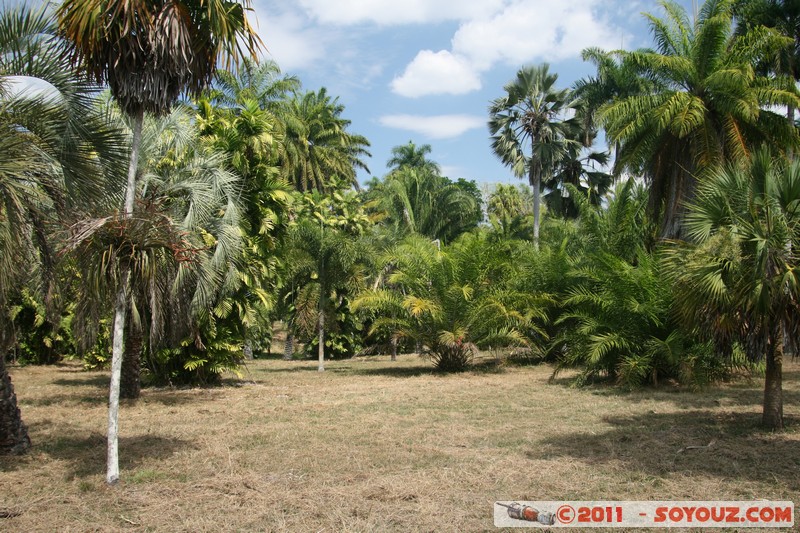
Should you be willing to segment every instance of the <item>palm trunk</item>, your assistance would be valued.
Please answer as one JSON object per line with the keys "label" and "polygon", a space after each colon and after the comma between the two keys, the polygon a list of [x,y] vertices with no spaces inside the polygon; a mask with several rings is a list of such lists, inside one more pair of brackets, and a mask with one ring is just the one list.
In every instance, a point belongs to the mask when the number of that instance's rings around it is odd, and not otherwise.
{"label": "palm trunk", "polygon": [[782,335],[774,335],[768,345],[766,357],[766,371],[764,395],[762,419],[762,425],[771,430],[780,430],[784,428],[783,417],[782,376],[783,342]]}
{"label": "palm trunk", "polygon": [[529,180],[533,190],[533,210],[534,222],[533,233],[534,245],[537,250],[539,249],[539,228],[540,224],[541,182],[541,175],[542,171],[540,163],[535,158],[535,156],[532,152],[529,173]]}
{"label": "palm trunk", "polygon": [[319,364],[318,369],[319,373],[324,371],[324,326],[325,320],[322,305],[320,305],[318,320],[318,358]]}
{"label": "palm trunk", "polygon": [[[123,266],[121,272],[115,306],[115,313],[113,325],[112,359],[111,366],[111,379],[109,391],[109,405],[107,447],[107,469],[106,480],[108,484],[115,484],[119,479],[118,440],[118,424],[119,402],[121,370],[124,347],[124,333],[130,277],[130,266]],[[143,111],[139,110],[133,118],[133,136],[126,188],[124,210],[124,218],[131,218],[133,214],[138,164],[143,120]]]}
{"label": "palm trunk", "polygon": [[119,479],[118,442],[118,420],[122,361],[124,353],[124,332],[126,319],[127,301],[127,290],[130,279],[130,269],[126,266],[120,280],[120,285],[117,291],[113,329],[111,376],[109,395],[108,431],[107,440],[107,471],[106,480],[108,484],[115,484]]}
{"label": "palm trunk", "polygon": [[293,360],[294,346],[294,337],[289,325],[287,325],[287,331],[286,338],[284,346],[284,351],[283,360],[288,361]]}
{"label": "palm trunk", "polygon": [[398,344],[396,336],[392,336],[391,341],[391,361],[396,361],[397,359],[397,344]]}
{"label": "palm trunk", "polygon": [[125,337],[125,349],[121,371],[120,397],[127,399],[138,399],[141,391],[140,371],[141,359],[141,355],[143,344],[143,333],[142,328],[134,326],[133,321],[127,321],[127,331]]}
{"label": "palm trunk", "polygon": [[27,428],[22,421],[13,386],[5,364],[5,356],[0,353],[0,454],[22,454],[30,448],[31,444]]}

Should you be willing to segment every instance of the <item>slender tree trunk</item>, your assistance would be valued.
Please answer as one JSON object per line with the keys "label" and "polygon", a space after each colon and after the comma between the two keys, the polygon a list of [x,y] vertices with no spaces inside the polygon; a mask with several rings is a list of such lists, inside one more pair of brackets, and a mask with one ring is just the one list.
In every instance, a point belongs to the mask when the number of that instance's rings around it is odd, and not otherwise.
{"label": "slender tree trunk", "polygon": [[392,336],[391,341],[391,361],[396,361],[397,359],[397,344],[398,344],[396,336]]}
{"label": "slender tree trunk", "polygon": [[288,361],[293,360],[294,346],[294,336],[291,330],[291,326],[287,324],[287,331],[286,338],[284,346],[284,351],[283,360]]}
{"label": "slender tree trunk", "polygon": [[130,280],[130,268],[126,266],[120,280],[120,285],[117,292],[113,325],[112,359],[111,366],[111,379],[109,393],[109,406],[107,446],[107,471],[106,480],[108,484],[115,484],[119,479],[118,440],[118,420],[122,361],[124,353],[124,332],[126,319],[127,301],[127,290]]}
{"label": "slender tree trunk", "polygon": [[[121,270],[115,305],[115,313],[113,325],[112,359],[111,366],[111,379],[109,391],[109,407],[107,445],[107,469],[106,480],[108,484],[115,484],[119,479],[118,436],[118,421],[121,367],[124,349],[124,334],[130,278],[130,266],[123,266]],[[136,178],[141,140],[143,117],[143,111],[139,110],[133,118],[133,135],[129,168],[125,195],[124,218],[132,218],[136,188]]]}
{"label": "slender tree trunk", "polygon": [[532,152],[529,173],[529,179],[533,192],[533,212],[534,222],[533,233],[534,245],[537,250],[539,249],[539,229],[540,223],[541,185],[541,177],[542,171],[540,163],[535,158],[535,156]]}
{"label": "slender tree trunk", "polygon": [[13,386],[5,364],[5,356],[0,353],[0,454],[22,454],[30,448],[31,444],[26,425],[22,421]]}
{"label": "slender tree trunk", "polygon": [[138,167],[138,162],[141,143],[143,120],[143,111],[139,110],[136,115],[132,117],[133,134],[131,150],[131,158],[129,166],[127,180],[125,196],[124,213],[126,218],[130,218],[133,213],[136,189],[136,179]]}
{"label": "slender tree trunk", "polygon": [[141,355],[143,344],[143,332],[142,328],[135,325],[131,319],[126,322],[125,348],[121,371],[120,397],[127,399],[138,399],[141,391],[140,371],[141,359]]}
{"label": "slender tree trunk", "polygon": [[324,328],[325,320],[323,311],[322,306],[320,306],[318,320],[318,358],[319,364],[318,369],[319,373],[324,371]]}
{"label": "slender tree trunk", "polygon": [[774,430],[784,429],[783,420],[782,375],[783,343],[782,335],[778,334],[773,336],[768,346],[766,357],[766,371],[763,408],[762,423],[766,428]]}

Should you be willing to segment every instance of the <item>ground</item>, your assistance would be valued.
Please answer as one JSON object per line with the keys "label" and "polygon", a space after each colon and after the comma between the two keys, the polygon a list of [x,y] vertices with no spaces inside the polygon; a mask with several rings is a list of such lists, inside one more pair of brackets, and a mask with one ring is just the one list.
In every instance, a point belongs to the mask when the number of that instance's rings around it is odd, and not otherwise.
{"label": "ground", "polygon": [[327,363],[327,372],[317,373],[316,362],[269,360],[249,361],[241,379],[228,379],[224,387],[209,389],[147,389],[137,403],[123,405],[120,418],[121,484],[110,488],[104,484],[107,374],[83,371],[78,364],[10,369],[24,419],[29,426],[33,449],[26,457],[0,457],[0,531],[493,531],[494,500],[790,500],[800,505],[800,362],[786,362],[784,378],[787,431],[774,434],[759,430],[761,381],[744,381],[696,392],[666,388],[629,393],[603,387],[575,389],[563,378],[550,382],[550,366],[486,368],[458,375],[436,375],[424,359],[408,354],[394,364],[383,357]]}

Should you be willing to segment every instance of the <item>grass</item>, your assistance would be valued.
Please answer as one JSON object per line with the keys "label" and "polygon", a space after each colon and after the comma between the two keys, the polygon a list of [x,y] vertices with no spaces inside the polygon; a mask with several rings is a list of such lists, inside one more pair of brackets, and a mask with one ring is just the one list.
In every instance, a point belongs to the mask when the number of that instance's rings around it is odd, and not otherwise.
{"label": "grass", "polygon": [[[242,380],[230,380],[217,389],[148,389],[138,402],[122,406],[120,425],[121,484],[111,489],[104,484],[107,376],[100,372],[84,372],[77,365],[13,368],[11,372],[34,447],[28,456],[0,458],[0,531],[493,531],[493,500],[790,500],[800,503],[800,362],[786,362],[784,379],[787,431],[773,434],[759,430],[761,382],[744,382],[695,393],[665,389],[625,393],[605,388],[572,389],[562,379],[548,384],[549,367],[510,367],[445,376],[432,373],[429,363],[414,356],[402,356],[395,364],[383,358],[329,362],[325,373],[316,373],[316,362],[267,360],[250,362]],[[714,440],[712,447],[678,452],[688,446],[704,446]]]}

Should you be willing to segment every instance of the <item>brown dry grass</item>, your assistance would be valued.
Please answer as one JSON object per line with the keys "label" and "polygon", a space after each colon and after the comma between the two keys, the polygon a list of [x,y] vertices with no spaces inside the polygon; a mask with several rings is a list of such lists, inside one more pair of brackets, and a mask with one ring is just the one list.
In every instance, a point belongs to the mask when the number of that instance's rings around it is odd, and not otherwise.
{"label": "brown dry grass", "polygon": [[[109,489],[104,483],[107,376],[73,366],[13,368],[12,375],[35,449],[23,458],[0,458],[0,511],[13,518],[0,518],[0,531],[492,531],[493,500],[717,500],[771,499],[800,501],[800,363],[786,364],[785,376],[787,432],[772,435],[759,430],[760,382],[742,383],[695,393],[664,390],[623,393],[603,388],[575,390],[562,380],[550,385],[548,367],[516,368],[444,376],[432,374],[428,363],[412,355],[395,363],[379,358],[328,363],[325,374],[317,373],[315,362],[265,360],[249,363],[244,379],[216,389],[145,390],[139,403],[123,406],[121,417],[121,484]],[[677,453],[682,447],[707,444],[715,439],[714,447]]]}

